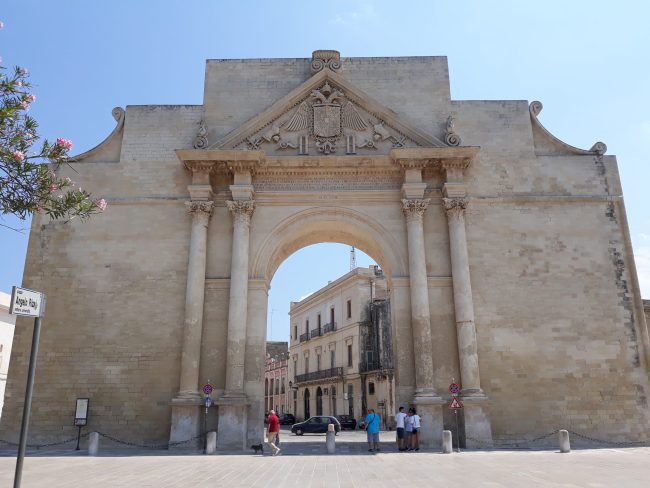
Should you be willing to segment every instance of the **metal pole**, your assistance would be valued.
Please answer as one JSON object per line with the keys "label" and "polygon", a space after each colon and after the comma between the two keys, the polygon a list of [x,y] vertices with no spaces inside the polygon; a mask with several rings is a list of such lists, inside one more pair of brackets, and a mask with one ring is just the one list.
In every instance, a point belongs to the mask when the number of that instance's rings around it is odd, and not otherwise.
{"label": "metal pole", "polygon": [[76,448],[75,450],[80,450],[80,435],[82,426],[80,424],[78,427],[78,434]]}
{"label": "metal pole", "polygon": [[457,417],[458,410],[456,409],[454,410],[456,427],[457,447],[457,452],[460,453],[459,433],[458,420],[458,415]]}
{"label": "metal pole", "polygon": [[30,416],[36,365],[39,342],[42,317],[36,317],[34,323],[33,335],[26,390],[25,396],[18,453],[15,472],[14,483],[14,488],[20,488],[21,483],[23,462],[26,449],[28,429]]}

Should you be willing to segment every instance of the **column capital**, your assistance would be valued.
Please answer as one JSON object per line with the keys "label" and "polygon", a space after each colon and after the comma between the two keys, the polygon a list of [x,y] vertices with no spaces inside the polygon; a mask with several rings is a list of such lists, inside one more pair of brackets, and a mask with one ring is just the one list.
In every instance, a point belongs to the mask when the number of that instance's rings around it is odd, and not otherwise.
{"label": "column capital", "polygon": [[189,201],[185,202],[185,204],[189,213],[192,214],[193,218],[202,218],[209,219],[210,215],[211,215],[214,203],[213,201],[205,201],[202,200],[198,201]]}
{"label": "column capital", "polygon": [[458,198],[443,198],[442,200],[443,206],[449,218],[456,215],[460,216],[460,215],[464,214],[468,204],[468,199],[463,197]]}
{"label": "column capital", "polygon": [[421,220],[425,211],[429,205],[430,199],[402,199],[402,209],[407,221],[408,222],[412,220]]}
{"label": "column capital", "polygon": [[255,208],[255,200],[227,200],[226,205],[229,210],[233,215],[235,222],[240,221],[244,223],[249,224],[253,213]]}

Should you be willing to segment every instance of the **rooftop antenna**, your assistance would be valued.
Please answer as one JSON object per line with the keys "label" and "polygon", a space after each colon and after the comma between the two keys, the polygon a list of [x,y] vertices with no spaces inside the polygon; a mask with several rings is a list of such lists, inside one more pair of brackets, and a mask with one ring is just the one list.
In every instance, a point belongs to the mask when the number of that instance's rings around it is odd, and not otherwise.
{"label": "rooftop antenna", "polygon": [[350,271],[354,270],[356,267],[356,257],[355,248],[356,247],[352,246],[350,252]]}

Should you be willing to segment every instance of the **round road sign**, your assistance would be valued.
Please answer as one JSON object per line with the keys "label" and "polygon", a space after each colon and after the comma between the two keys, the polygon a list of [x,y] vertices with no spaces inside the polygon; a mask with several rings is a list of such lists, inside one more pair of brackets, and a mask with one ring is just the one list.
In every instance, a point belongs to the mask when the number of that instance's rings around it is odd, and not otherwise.
{"label": "round road sign", "polygon": [[209,395],[213,392],[213,388],[211,384],[208,383],[203,386],[202,390],[204,394]]}
{"label": "round road sign", "polygon": [[460,388],[458,384],[454,383],[452,383],[449,385],[449,389],[450,393],[454,394],[458,394],[460,392]]}

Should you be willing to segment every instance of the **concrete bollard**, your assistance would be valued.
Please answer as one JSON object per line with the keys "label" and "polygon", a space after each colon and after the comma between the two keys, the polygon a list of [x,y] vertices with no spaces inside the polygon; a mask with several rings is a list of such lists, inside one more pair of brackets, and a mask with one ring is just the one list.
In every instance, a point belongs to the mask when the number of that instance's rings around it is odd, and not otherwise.
{"label": "concrete bollard", "polygon": [[447,430],[443,430],[442,435],[442,449],[443,453],[453,453],[452,432],[448,430]]}
{"label": "concrete bollard", "polygon": [[207,433],[206,454],[214,454],[216,451],[216,445],[217,433],[213,431]]}
{"label": "concrete bollard", "polygon": [[326,449],[328,454],[334,454],[335,452],[335,427],[332,423],[328,425],[328,430],[326,436]]}
{"label": "concrete bollard", "polygon": [[91,456],[95,456],[98,454],[99,448],[99,433],[97,432],[92,432],[89,434],[88,441],[88,455]]}
{"label": "concrete bollard", "polygon": [[561,453],[568,453],[571,451],[569,434],[567,430],[561,429],[563,430],[559,430],[559,448]]}

